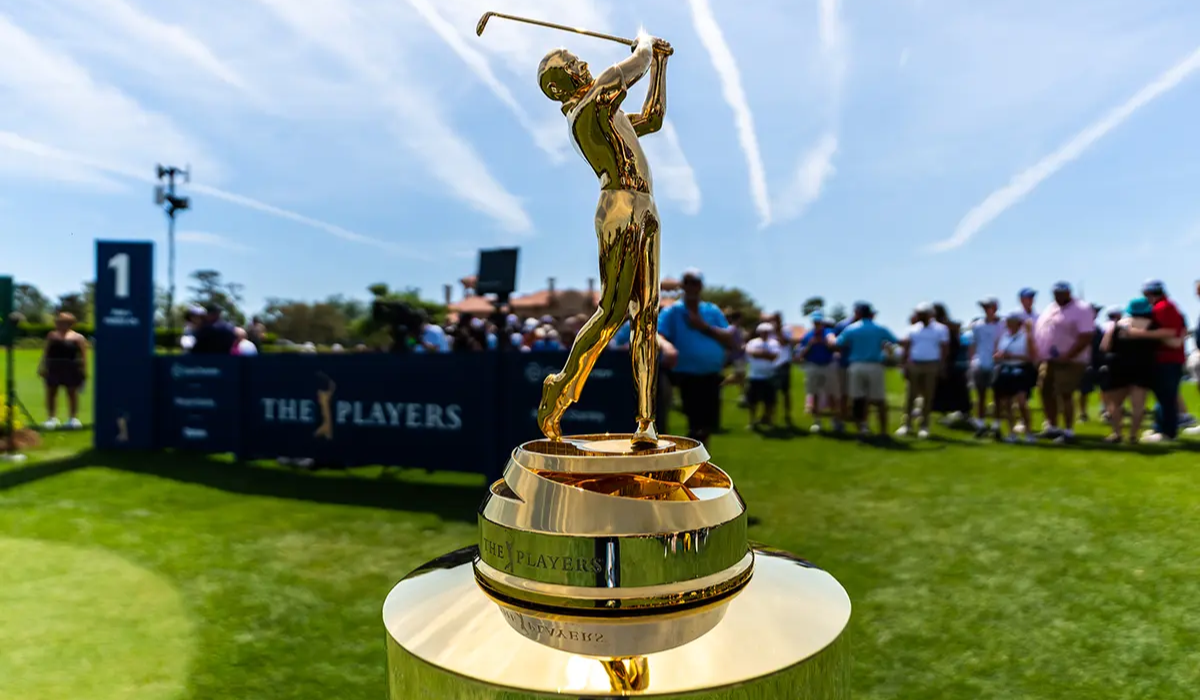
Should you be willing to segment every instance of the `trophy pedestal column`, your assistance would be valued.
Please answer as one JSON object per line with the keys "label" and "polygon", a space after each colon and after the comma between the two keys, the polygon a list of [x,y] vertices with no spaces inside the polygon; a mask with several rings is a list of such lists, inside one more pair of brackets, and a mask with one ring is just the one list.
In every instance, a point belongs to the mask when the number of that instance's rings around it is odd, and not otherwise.
{"label": "trophy pedestal column", "polygon": [[754,548],[754,575],[737,594],[710,604],[625,615],[580,614],[532,607],[491,597],[477,581],[474,566],[479,549],[472,547],[443,556],[414,571],[391,591],[382,610],[387,631],[389,692],[391,700],[504,700],[564,698],[646,697],[700,700],[838,700],[848,697],[849,653],[846,630],[852,608],[845,590],[830,574],[779,550]]}

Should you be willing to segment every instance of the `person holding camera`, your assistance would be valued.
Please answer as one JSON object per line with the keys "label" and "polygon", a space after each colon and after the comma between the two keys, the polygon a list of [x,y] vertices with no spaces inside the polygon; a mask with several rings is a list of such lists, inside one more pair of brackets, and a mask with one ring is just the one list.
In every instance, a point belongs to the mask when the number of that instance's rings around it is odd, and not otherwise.
{"label": "person holding camera", "polygon": [[48,333],[38,371],[45,384],[48,418],[43,427],[50,430],[61,427],[57,415],[57,398],[60,388],[64,389],[67,396],[69,417],[66,426],[71,429],[80,429],[82,425],[78,418],[78,393],[86,379],[86,338],[72,329],[77,320],[71,313],[59,313],[55,318],[55,329]]}

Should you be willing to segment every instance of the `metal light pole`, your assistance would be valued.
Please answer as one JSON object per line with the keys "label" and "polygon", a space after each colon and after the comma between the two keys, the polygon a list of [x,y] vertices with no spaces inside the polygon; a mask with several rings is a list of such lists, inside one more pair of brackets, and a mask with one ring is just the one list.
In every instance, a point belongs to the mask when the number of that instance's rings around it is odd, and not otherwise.
{"label": "metal light pole", "polygon": [[163,208],[168,217],[168,274],[169,278],[167,320],[172,348],[177,344],[175,316],[175,222],[176,212],[190,209],[190,199],[175,195],[176,176],[180,176],[185,184],[190,182],[190,166],[184,169],[171,166],[157,165],[157,177],[160,182],[166,179],[166,188],[161,184],[155,187],[155,203]]}

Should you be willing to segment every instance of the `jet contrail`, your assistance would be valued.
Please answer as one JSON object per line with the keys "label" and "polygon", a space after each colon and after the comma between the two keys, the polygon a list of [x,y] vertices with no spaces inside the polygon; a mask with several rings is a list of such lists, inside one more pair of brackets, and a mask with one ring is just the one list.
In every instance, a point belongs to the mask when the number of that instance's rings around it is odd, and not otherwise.
{"label": "jet contrail", "polygon": [[755,130],[752,113],[741,83],[740,73],[734,57],[712,12],[707,0],[689,0],[695,31],[708,52],[721,84],[724,97],[734,113],[736,129],[749,171],[751,193],[763,227],[771,223],[771,213],[764,167]]}
{"label": "jet contrail", "polygon": [[[327,232],[340,239],[373,246],[398,254],[419,259],[428,259],[394,243],[373,238],[350,231],[340,226],[272,205],[255,199],[202,184],[191,183],[188,190]],[[80,165],[109,174],[157,185],[157,179],[145,173],[121,166],[102,162],[29,139],[13,132],[0,131],[0,148],[20,152],[39,157]]]}
{"label": "jet contrail", "polygon": [[929,246],[932,252],[943,252],[960,247],[966,243],[980,230],[1009,208],[1020,201],[1041,183],[1069,163],[1077,159],[1099,140],[1126,121],[1138,110],[1179,85],[1200,67],[1200,47],[1186,58],[1137,92],[1133,97],[1081,131],[1058,149],[1029,168],[1015,175],[1008,184],[995,191],[962,218],[951,237]]}

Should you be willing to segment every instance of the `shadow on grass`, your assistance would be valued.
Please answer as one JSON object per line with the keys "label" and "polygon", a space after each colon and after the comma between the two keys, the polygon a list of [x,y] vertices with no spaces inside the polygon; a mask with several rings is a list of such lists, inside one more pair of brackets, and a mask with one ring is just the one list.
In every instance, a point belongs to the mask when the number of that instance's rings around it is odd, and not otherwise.
{"label": "shadow on grass", "polygon": [[483,484],[447,484],[396,477],[396,470],[386,472],[389,478],[368,478],[352,473],[335,472],[307,473],[253,463],[226,462],[188,453],[154,453],[97,451],[89,449],[65,459],[40,462],[0,473],[0,491],[86,467],[101,467],[132,473],[151,475],[183,483],[196,484],[236,494],[294,499],[326,504],[359,506],[411,512],[427,512],[452,521],[474,522],[485,491]]}

